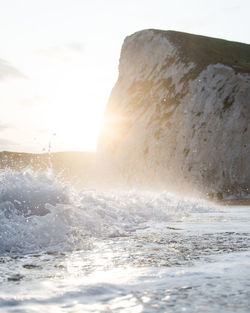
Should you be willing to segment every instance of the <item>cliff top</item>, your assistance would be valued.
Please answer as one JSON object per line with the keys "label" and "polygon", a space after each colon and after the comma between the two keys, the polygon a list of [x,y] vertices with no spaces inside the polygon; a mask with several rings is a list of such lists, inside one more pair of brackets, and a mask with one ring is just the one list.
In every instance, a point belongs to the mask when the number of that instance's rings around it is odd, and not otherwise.
{"label": "cliff top", "polygon": [[197,64],[199,68],[198,71],[202,70],[210,64],[215,64],[220,63],[229,66],[235,70],[235,72],[250,72],[250,45],[243,43],[230,41],[222,39],[208,37],[204,36],[169,30],[166,31],[153,29],[139,31],[131,36],[143,35],[143,33],[150,31],[154,32],[155,35],[159,35],[165,37],[177,48],[182,61],[186,63],[193,62]]}

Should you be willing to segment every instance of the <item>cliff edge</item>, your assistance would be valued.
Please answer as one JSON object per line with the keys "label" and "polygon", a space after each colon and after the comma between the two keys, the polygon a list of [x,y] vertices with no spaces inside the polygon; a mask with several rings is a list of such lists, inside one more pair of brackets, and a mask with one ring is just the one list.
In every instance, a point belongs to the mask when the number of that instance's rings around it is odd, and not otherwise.
{"label": "cliff edge", "polygon": [[130,186],[157,187],[189,192],[196,191],[211,197],[226,199],[248,197],[250,188],[250,49],[250,45],[172,31],[143,30],[126,38],[121,51],[118,80],[112,91],[106,108],[98,146],[98,154],[112,175]]}

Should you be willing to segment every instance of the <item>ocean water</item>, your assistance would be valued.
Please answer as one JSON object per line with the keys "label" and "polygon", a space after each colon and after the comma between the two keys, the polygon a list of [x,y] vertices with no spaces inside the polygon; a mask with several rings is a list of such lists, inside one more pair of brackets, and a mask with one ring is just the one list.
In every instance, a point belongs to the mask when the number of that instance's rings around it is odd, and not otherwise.
{"label": "ocean water", "polygon": [[250,312],[250,206],[218,206],[208,203],[176,197],[165,191],[160,193],[115,190],[111,191],[82,190],[77,192],[72,186],[60,182],[51,172],[36,173],[26,169],[19,173],[8,170],[1,170],[0,176],[0,312],[24,313],[29,312],[49,313],[66,312],[238,312]]}

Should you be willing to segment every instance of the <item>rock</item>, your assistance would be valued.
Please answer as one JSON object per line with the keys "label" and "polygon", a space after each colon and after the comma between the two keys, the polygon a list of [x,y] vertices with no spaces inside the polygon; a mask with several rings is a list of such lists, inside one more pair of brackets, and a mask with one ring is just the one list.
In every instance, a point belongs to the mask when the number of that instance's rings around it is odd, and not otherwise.
{"label": "rock", "polygon": [[122,48],[119,67],[119,78],[112,91],[106,109],[98,145],[98,154],[108,173],[112,173],[112,177],[132,187],[168,188],[183,192],[198,192],[213,198],[241,198],[249,195],[250,180],[250,45],[172,31],[143,30],[126,38]]}

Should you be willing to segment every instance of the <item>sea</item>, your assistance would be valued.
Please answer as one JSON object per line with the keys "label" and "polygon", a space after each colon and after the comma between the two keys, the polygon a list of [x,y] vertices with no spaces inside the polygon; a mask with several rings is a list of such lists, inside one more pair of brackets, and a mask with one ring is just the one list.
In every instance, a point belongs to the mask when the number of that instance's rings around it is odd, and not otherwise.
{"label": "sea", "polygon": [[18,172],[8,169],[1,170],[0,175],[0,313],[36,313],[117,312],[127,313],[154,312],[200,312],[243,312],[250,312],[250,206],[240,206],[218,205],[196,199],[189,199],[182,196],[175,196],[166,190],[160,192],[129,190],[99,190],[86,188],[80,189],[60,180],[52,171],[35,172],[27,168]]}

